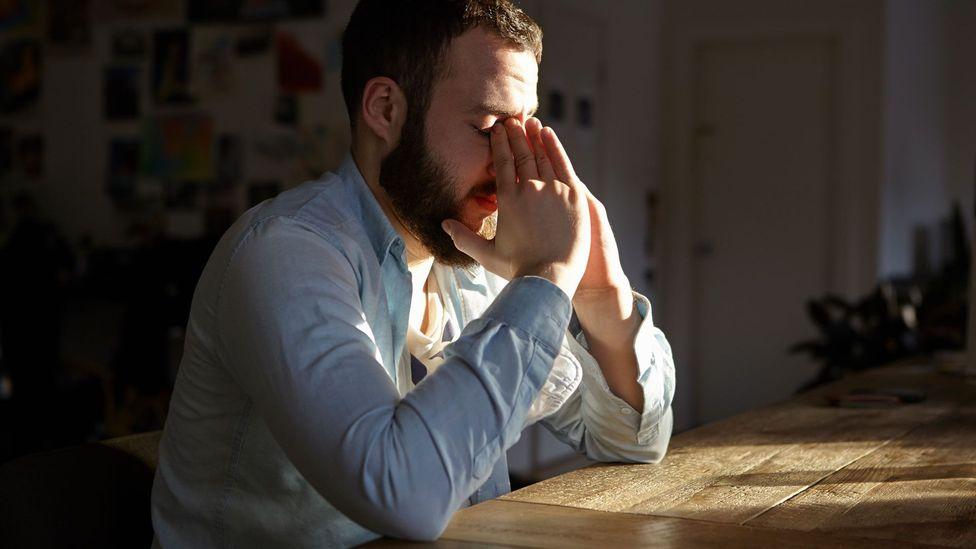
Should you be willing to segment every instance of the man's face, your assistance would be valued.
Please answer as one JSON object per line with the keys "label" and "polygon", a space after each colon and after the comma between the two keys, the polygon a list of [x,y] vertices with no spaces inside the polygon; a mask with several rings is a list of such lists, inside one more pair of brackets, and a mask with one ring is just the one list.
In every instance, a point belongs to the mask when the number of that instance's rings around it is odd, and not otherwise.
{"label": "man's face", "polygon": [[524,121],[535,112],[537,105],[536,88],[539,68],[531,51],[518,51],[502,39],[476,27],[453,41],[445,59],[447,72],[434,86],[425,121],[409,113],[397,148],[386,157],[381,166],[380,183],[388,194],[399,218],[438,261],[453,265],[469,265],[474,261],[455,248],[450,238],[440,227],[444,219],[455,219],[488,238],[493,238],[496,214],[495,193],[495,175],[491,153],[489,131],[495,122],[511,117]]}

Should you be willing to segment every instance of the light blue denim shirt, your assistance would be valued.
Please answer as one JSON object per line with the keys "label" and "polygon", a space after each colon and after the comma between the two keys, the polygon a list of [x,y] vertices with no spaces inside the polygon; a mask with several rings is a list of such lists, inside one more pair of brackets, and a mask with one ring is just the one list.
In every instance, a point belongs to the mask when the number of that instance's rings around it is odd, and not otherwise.
{"label": "light blue denim shirt", "polygon": [[[349,546],[385,535],[420,540],[437,539],[457,509],[510,491],[505,451],[519,439],[529,408],[540,393],[552,392],[550,415],[541,421],[560,439],[591,458],[602,461],[657,462],[664,456],[670,436],[674,372],[670,346],[653,323],[646,298],[634,294],[643,321],[634,341],[645,408],[637,412],[610,391],[581,334],[570,332],[571,302],[559,288],[543,278],[525,277],[506,282],[478,267],[467,270],[434,266],[447,311],[463,331],[445,351],[445,362],[415,387],[409,380],[409,361],[403,358],[412,287],[402,241],[369,190],[350,155],[337,172],[295,188],[246,212],[222,238],[205,268],[194,295],[182,361],[163,434],[152,497],[152,518],[158,546],[169,547]],[[583,378],[554,386],[547,377],[558,359]]]}

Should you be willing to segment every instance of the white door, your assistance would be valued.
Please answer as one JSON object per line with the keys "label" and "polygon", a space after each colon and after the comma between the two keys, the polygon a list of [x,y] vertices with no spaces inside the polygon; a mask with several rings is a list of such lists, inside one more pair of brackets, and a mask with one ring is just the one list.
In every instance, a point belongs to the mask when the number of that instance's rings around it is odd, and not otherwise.
{"label": "white door", "polygon": [[789,345],[817,335],[805,314],[805,300],[824,294],[830,287],[831,198],[834,175],[834,51],[828,38],[785,38],[733,39],[699,44],[693,57],[694,81],[693,162],[695,235],[693,345],[696,387],[697,421],[706,422],[785,398],[813,376],[817,367],[810,359],[787,354]]}

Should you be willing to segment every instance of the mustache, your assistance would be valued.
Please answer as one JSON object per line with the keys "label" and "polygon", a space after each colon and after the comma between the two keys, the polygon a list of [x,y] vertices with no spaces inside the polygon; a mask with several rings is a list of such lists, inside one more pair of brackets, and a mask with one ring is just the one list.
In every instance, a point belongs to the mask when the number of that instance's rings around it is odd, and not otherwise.
{"label": "mustache", "polygon": [[493,195],[497,193],[497,186],[495,181],[487,181],[474,186],[468,193],[469,197],[489,195]]}

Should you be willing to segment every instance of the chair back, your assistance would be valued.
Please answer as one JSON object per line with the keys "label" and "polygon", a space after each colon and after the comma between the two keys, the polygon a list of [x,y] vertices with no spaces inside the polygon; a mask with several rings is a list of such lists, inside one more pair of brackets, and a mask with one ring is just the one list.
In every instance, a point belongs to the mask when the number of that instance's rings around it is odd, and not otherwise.
{"label": "chair back", "polygon": [[150,517],[150,498],[161,430],[21,457],[0,465],[0,547],[60,548],[65,547],[150,547],[153,533]]}

